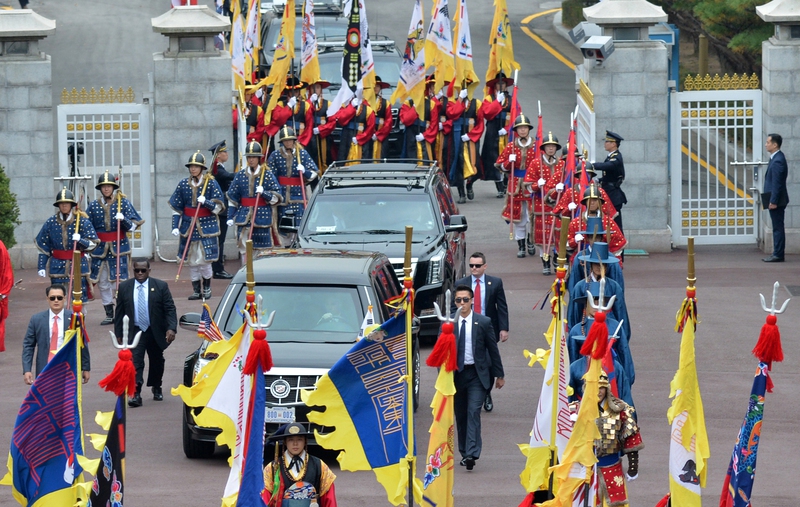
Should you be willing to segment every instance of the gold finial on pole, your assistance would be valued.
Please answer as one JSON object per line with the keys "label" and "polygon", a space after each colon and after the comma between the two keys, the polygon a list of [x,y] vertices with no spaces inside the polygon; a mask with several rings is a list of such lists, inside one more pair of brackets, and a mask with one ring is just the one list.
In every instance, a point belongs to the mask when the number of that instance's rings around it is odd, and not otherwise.
{"label": "gold finial on pole", "polygon": [[404,268],[404,279],[411,279],[411,247],[413,235],[413,226],[405,226],[405,245]]}
{"label": "gold finial on pole", "polygon": [[570,218],[561,216],[561,218],[559,247],[557,261],[559,269],[566,269],[567,259],[566,255],[569,226],[570,222]]}
{"label": "gold finial on pole", "polygon": [[253,262],[253,240],[246,240],[246,286],[248,291],[254,291],[255,284]]}
{"label": "gold finial on pole", "polygon": [[[81,253],[77,248],[73,252],[72,266],[73,274],[73,286],[72,290],[73,302],[73,308],[82,308],[82,298],[83,292],[81,276]],[[79,220],[79,217],[75,218]]]}
{"label": "gold finial on pole", "polygon": [[687,245],[688,251],[688,263],[687,280],[689,289],[694,289],[696,281],[695,270],[695,262],[694,241],[694,237],[689,237]]}

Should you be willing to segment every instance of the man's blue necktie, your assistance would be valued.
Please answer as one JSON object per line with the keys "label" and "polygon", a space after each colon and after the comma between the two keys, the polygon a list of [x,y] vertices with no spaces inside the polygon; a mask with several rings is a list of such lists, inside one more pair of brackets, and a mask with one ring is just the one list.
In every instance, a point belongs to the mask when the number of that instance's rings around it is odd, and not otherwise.
{"label": "man's blue necktie", "polygon": [[144,291],[144,284],[138,284],[137,313],[137,325],[141,331],[146,331],[149,326],[149,317],[147,307],[146,295]]}
{"label": "man's blue necktie", "polygon": [[457,360],[457,365],[458,371],[462,371],[464,369],[465,361],[465,351],[466,329],[466,320],[462,318],[459,333],[457,352],[458,355]]}

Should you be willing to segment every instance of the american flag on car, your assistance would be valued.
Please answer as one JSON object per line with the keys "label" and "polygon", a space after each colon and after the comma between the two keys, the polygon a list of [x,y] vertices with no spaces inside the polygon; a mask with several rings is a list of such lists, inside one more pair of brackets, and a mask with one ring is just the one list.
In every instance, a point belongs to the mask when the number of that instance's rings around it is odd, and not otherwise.
{"label": "american flag on car", "polygon": [[217,325],[213,320],[211,316],[210,309],[207,304],[203,304],[203,308],[197,332],[199,337],[212,342],[223,340],[225,339]]}

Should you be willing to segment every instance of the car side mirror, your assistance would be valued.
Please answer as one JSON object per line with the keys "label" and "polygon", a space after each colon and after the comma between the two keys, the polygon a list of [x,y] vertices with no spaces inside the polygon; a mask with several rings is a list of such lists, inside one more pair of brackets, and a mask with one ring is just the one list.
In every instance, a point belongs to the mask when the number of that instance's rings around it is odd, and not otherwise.
{"label": "car side mirror", "polygon": [[446,226],[445,230],[449,233],[454,232],[466,232],[468,227],[466,217],[462,215],[452,215],[450,218],[450,224]]}
{"label": "car side mirror", "polygon": [[280,218],[278,228],[281,234],[285,235],[296,234],[299,229],[299,219],[297,219],[292,215],[286,215]]}
{"label": "car side mirror", "polygon": [[201,315],[198,313],[193,312],[182,315],[179,320],[179,326],[183,329],[191,331],[197,332],[201,318]]}

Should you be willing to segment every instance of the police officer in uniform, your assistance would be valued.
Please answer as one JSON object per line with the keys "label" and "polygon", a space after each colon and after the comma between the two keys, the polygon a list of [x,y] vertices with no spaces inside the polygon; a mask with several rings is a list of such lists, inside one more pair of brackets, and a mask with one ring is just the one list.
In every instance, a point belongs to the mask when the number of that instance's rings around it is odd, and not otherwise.
{"label": "police officer in uniform", "polygon": [[[219,185],[224,195],[228,190],[234,178],[234,173],[227,171],[224,165],[228,160],[228,153],[225,139],[208,149],[212,154],[211,173],[214,177]],[[212,263],[213,279],[230,279],[234,276],[225,271],[224,266],[224,245],[227,233],[228,211],[226,207],[219,215],[220,233],[218,238],[219,244],[219,255],[218,260]]]}
{"label": "police officer in uniform", "polygon": [[[106,171],[99,179],[95,188],[101,192],[100,196],[89,205],[87,213],[100,241],[98,245],[91,253],[91,281],[98,285],[106,316],[100,325],[109,325],[113,323],[114,313],[112,283],[116,281],[117,258],[119,254],[119,281],[127,280],[129,273],[128,264],[131,253],[131,247],[126,233],[135,231],[144,221],[128,199],[120,193],[118,181]],[[119,245],[117,245],[117,227],[119,223]]]}
{"label": "police officer in uniform", "polygon": [[606,129],[606,134],[604,147],[608,154],[604,162],[592,164],[596,172],[604,172],[601,182],[601,187],[606,192],[610,199],[612,204],[617,211],[617,215],[613,218],[620,230],[623,231],[622,214],[621,215],[622,206],[627,203],[627,198],[621,188],[625,178],[625,172],[623,158],[619,150],[619,145],[623,139],[620,135]]}
{"label": "police officer in uniform", "polygon": [[[209,174],[202,174],[207,168],[204,155],[198,151],[190,157],[186,166],[189,170],[190,176],[180,181],[169,200],[169,205],[173,209],[172,224],[172,235],[179,238],[178,259],[186,252],[185,261],[190,266],[193,294],[187,299],[196,300],[201,299],[201,289],[203,299],[209,299],[211,295],[212,263],[219,258],[219,247],[218,238],[220,231],[218,215],[225,209],[224,196],[216,180]],[[189,238],[189,230],[194,216],[197,216],[194,228]],[[185,249],[188,240],[189,248]]]}
{"label": "police officer in uniform", "polygon": [[[79,211],[73,192],[65,187],[57,194],[54,206],[59,209],[55,214],[46,220],[36,238],[36,245],[40,252],[38,259],[38,275],[42,277],[50,276],[51,284],[61,284],[67,286],[70,280],[73,249],[84,252],[93,250],[99,242],[95,230],[87,216]],[[81,281],[83,292],[83,302],[87,302],[88,286],[87,280],[90,274],[89,265],[86,258],[81,255]],[[79,283],[76,279],[72,283]]]}
{"label": "police officer in uniform", "polygon": [[[274,230],[275,220],[273,207],[281,201],[282,190],[275,175],[262,163],[263,153],[261,145],[256,142],[251,142],[246,145],[245,152],[247,167],[237,172],[227,194],[230,209],[227,226],[237,226],[236,235],[238,249],[244,266],[246,259],[246,241],[252,238],[254,251],[275,247],[277,236]],[[250,227],[254,228],[251,234]]]}

